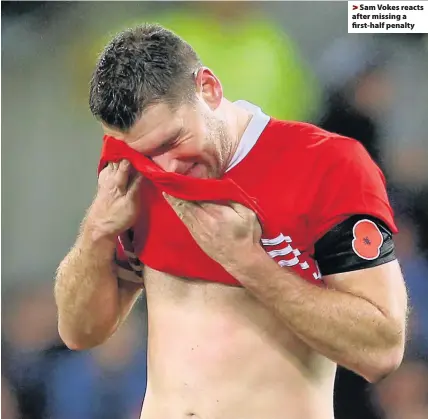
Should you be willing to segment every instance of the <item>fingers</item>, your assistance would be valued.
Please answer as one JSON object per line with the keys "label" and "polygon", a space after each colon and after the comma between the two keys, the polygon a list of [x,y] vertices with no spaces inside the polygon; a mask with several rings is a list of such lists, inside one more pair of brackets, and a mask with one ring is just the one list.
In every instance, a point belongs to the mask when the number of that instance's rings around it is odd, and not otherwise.
{"label": "fingers", "polygon": [[129,161],[125,160],[121,160],[120,162],[109,162],[107,166],[102,170],[99,176],[99,184],[110,185],[109,187],[113,187],[116,188],[124,194],[127,193],[130,186],[129,184],[133,183],[130,178],[132,171],[131,172],[132,167]]}
{"label": "fingers", "polygon": [[127,190],[131,165],[128,160],[122,160],[118,163],[113,163],[113,167],[115,171],[115,177],[117,184],[117,186],[120,190],[125,191]]}
{"label": "fingers", "polygon": [[163,192],[163,196],[170,205],[180,219],[186,224],[188,228],[191,228],[198,223],[207,223],[209,218],[208,214],[205,210],[199,203],[195,202],[187,201],[174,197]]}
{"label": "fingers", "polygon": [[190,202],[179,199],[167,194],[164,191],[162,194],[166,200],[171,206],[177,214],[180,219],[183,220],[187,211],[188,211]]}

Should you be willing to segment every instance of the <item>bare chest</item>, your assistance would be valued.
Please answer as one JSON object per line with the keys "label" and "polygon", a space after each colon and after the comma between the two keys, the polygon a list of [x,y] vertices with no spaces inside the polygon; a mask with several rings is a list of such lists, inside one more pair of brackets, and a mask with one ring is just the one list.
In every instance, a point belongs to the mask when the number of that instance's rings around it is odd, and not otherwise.
{"label": "bare chest", "polygon": [[[302,358],[302,363],[311,363],[312,350],[291,331],[266,307],[262,304],[244,288],[226,285],[215,282],[199,281],[176,277],[146,267],[145,275],[149,321],[150,336],[153,340],[162,341],[166,339],[183,342],[184,346],[189,342],[195,342],[201,347],[218,347],[223,354],[241,356],[247,351],[252,352],[256,348],[261,352],[279,351],[280,356],[285,358],[298,356]],[[211,349],[205,352],[211,353]]]}

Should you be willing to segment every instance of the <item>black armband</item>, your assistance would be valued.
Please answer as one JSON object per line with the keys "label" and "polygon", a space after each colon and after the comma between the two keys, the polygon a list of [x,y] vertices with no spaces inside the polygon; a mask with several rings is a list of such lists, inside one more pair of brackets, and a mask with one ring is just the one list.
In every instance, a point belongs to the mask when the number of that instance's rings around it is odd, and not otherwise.
{"label": "black armband", "polygon": [[317,262],[322,275],[328,275],[352,271],[374,267],[391,261],[396,259],[391,231],[383,222],[374,217],[363,215],[354,215],[334,227],[316,242],[314,256]]}

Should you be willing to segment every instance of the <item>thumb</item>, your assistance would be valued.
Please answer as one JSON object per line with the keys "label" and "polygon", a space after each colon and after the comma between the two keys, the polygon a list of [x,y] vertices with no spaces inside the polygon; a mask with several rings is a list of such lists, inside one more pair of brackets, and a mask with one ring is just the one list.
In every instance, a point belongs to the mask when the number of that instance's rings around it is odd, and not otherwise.
{"label": "thumb", "polygon": [[232,209],[239,215],[243,218],[249,217],[247,216],[252,213],[253,213],[253,211],[243,205],[236,202],[230,202],[229,204]]}
{"label": "thumb", "polygon": [[261,229],[261,221],[256,213],[251,209],[241,204],[234,202],[230,202],[231,207],[239,216],[245,220],[253,221],[253,222],[258,224]]}

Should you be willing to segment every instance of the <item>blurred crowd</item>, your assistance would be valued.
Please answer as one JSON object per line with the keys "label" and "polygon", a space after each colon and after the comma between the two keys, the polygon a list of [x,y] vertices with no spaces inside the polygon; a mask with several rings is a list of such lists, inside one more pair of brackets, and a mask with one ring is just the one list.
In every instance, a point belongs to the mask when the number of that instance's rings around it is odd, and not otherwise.
{"label": "blurred crowd", "polygon": [[[406,280],[411,302],[408,345],[403,365],[393,374],[377,384],[371,386],[352,372],[339,368],[335,396],[336,419],[428,419],[428,154],[428,35],[347,35],[346,30],[346,3],[251,3],[232,2],[198,3],[107,3],[2,2],[2,148],[9,158],[3,162],[3,216],[2,291],[1,416],[6,419],[132,419],[138,417],[145,392],[147,316],[144,298],[138,303],[129,319],[108,342],[90,351],[76,352],[68,350],[59,339],[56,328],[56,312],[52,291],[54,269],[73,242],[79,223],[95,189],[95,172],[100,143],[88,139],[100,137],[87,106],[88,82],[96,57],[110,36],[121,29],[145,21],[157,21],[175,31],[193,45],[203,60],[222,80],[225,94],[230,100],[247,99],[277,118],[303,120],[356,139],[362,143],[385,173],[400,232],[395,239],[396,249]],[[69,199],[64,198],[64,188],[71,192]]]}

